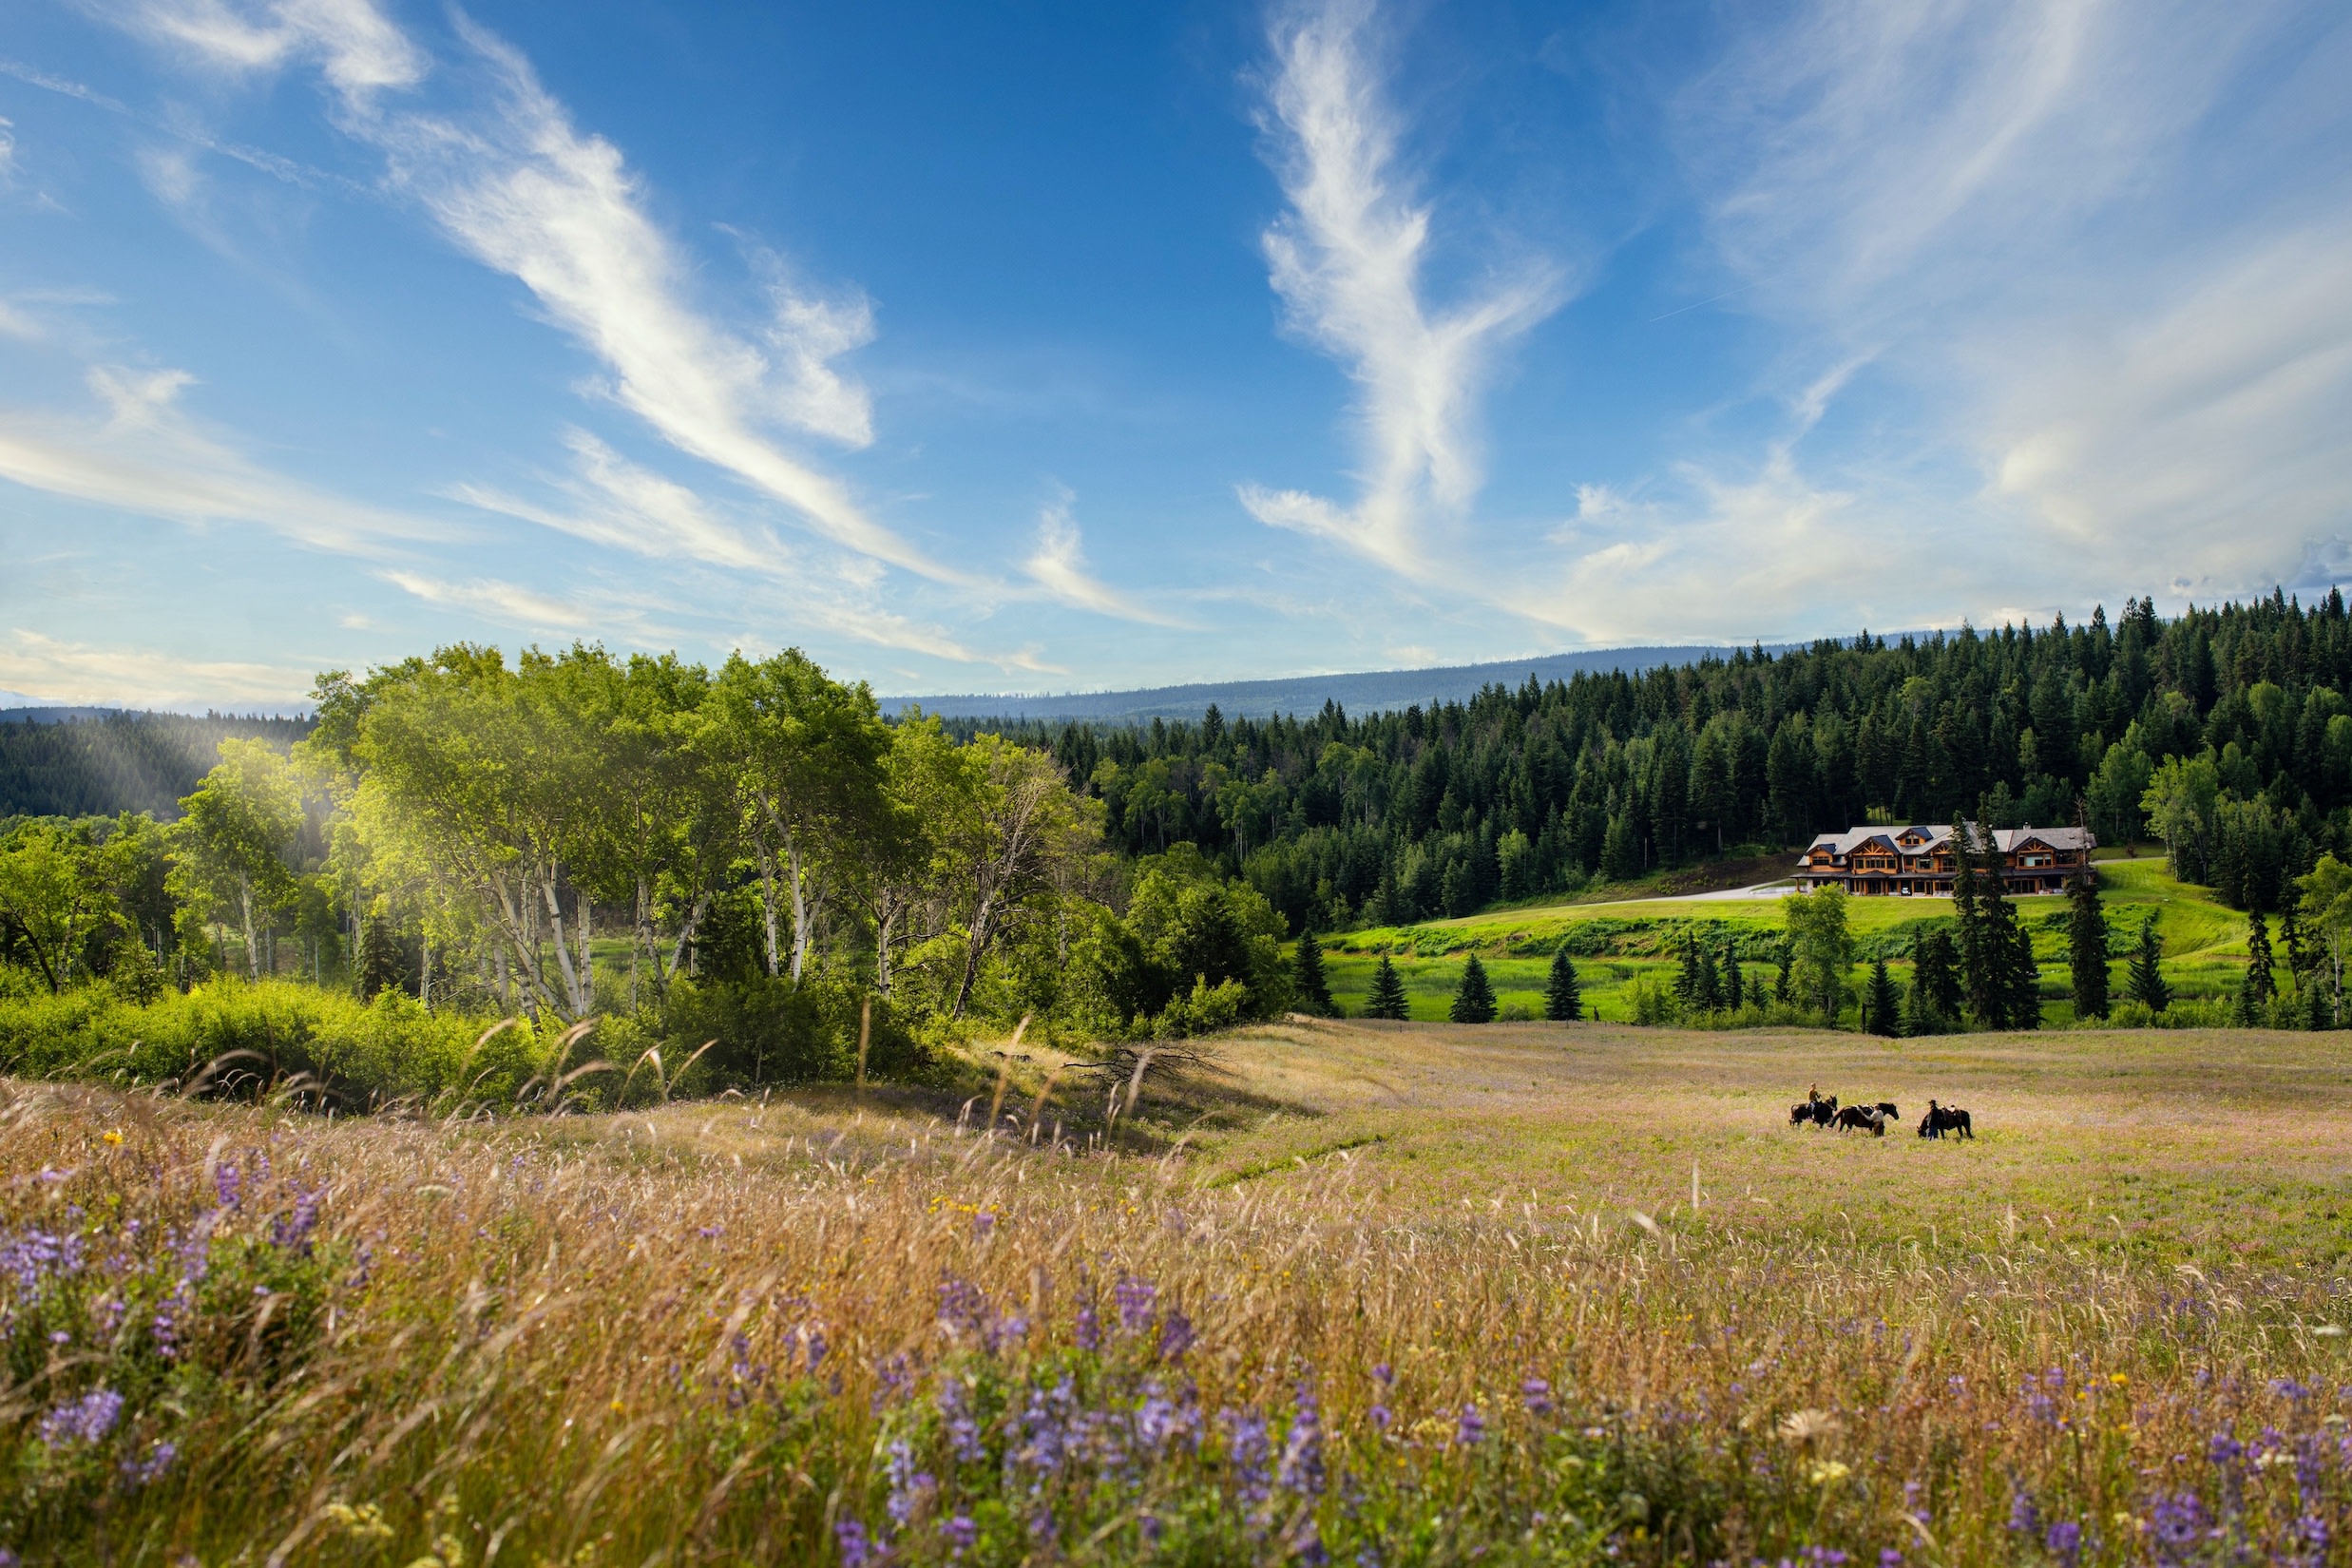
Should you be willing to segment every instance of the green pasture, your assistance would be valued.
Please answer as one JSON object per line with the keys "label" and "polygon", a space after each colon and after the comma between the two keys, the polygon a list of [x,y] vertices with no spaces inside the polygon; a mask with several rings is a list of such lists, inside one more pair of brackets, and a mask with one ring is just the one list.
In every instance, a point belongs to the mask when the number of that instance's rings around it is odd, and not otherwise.
{"label": "green pasture", "polygon": [[[1324,940],[1327,972],[1335,1000],[1352,1016],[1362,1012],[1379,956],[1388,954],[1404,979],[1412,1020],[1443,1021],[1468,954],[1480,955],[1506,1016],[1539,1015],[1553,951],[1567,945],[1583,982],[1585,1002],[1608,1021],[1632,1017],[1628,988],[1646,973],[1673,977],[1685,933],[1694,930],[1712,943],[1735,942],[1750,983],[1770,986],[1784,926],[1778,899],[1648,898],[1515,908],[1459,918],[1331,934]],[[2207,889],[2176,882],[2161,855],[2104,859],[2098,864],[2118,995],[2140,924],[2152,912],[2165,946],[2164,972],[2179,997],[2195,999],[2234,995],[2246,962],[2246,915],[2216,903]],[[1871,960],[1883,955],[1906,985],[1909,943],[1922,926],[1951,918],[1948,898],[1871,898],[1849,901],[1849,925],[1856,938],[1858,982]],[[2037,895],[2016,901],[2041,966],[2046,1022],[2070,1023],[2066,901]],[[2273,943],[2283,970],[2285,957],[2273,924]]]}

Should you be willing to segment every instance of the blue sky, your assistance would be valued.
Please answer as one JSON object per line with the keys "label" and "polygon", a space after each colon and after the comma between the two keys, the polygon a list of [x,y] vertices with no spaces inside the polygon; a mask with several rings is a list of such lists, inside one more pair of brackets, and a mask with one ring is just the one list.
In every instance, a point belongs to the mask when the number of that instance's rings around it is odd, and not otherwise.
{"label": "blue sky", "polygon": [[47,698],[250,706],[297,701],[316,669],[379,662],[448,641],[603,641],[707,659],[794,644],[883,692],[1061,690],[1437,663],[1636,642],[1796,638],[2182,602],[2336,582],[2352,530],[2352,14],[2333,4],[2007,3],[1727,6],[1048,5],[423,5],[395,0],[32,0],[0,26],[0,687]]}

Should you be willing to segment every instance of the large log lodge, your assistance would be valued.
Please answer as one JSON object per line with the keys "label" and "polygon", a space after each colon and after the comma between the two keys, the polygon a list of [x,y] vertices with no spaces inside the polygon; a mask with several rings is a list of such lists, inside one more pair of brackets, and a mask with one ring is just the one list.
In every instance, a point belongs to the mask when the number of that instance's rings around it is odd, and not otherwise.
{"label": "large log lodge", "polygon": [[[1795,880],[1803,888],[1839,887],[1855,895],[1950,894],[1953,881],[1952,829],[1948,824],[1854,828],[1845,832],[1819,834],[1800,859]],[[2059,893],[2077,866],[2083,865],[2097,841],[2086,828],[2024,828],[1994,831],[1989,836],[1999,860],[2004,888],[2011,893]],[[1970,825],[1970,842],[1977,847],[1980,871],[1987,834]]]}

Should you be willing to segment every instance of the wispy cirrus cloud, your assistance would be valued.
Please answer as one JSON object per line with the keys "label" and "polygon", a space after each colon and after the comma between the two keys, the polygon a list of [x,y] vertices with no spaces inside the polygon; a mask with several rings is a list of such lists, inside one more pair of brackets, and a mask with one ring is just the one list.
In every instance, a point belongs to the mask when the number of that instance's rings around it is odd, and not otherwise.
{"label": "wispy cirrus cloud", "polygon": [[385,154],[392,186],[413,199],[468,255],[524,284],[552,319],[607,367],[609,394],[681,451],[723,468],[790,507],[821,535],[876,560],[942,583],[967,580],[866,514],[844,483],[781,448],[768,431],[784,427],[857,448],[872,440],[870,397],[836,362],[872,337],[871,305],[859,296],[829,300],[773,279],[769,316],[755,340],[717,323],[686,298],[687,261],[645,209],[642,190],[619,149],[602,137],[581,132],[518,51],[459,14],[455,28],[490,86],[485,103],[449,114],[390,106],[385,92],[421,83],[433,62],[369,0],[284,0],[247,6],[229,0],[145,0],[120,13],[125,25],[214,69],[245,72],[316,61],[343,102],[343,129]]}
{"label": "wispy cirrus cloud", "polygon": [[1073,514],[1075,498],[1065,491],[1040,513],[1037,548],[1023,564],[1023,572],[1052,599],[1077,608],[1116,619],[1169,627],[1182,627],[1188,624],[1098,579],[1085,569],[1080,533]]}
{"label": "wispy cirrus cloud", "polygon": [[[2004,0],[1987,5],[1886,8],[1845,0],[1819,0],[1736,26],[1717,64],[1677,104],[1687,162],[1700,183],[1719,257],[1750,283],[1741,307],[1796,327],[1810,344],[1797,370],[1861,353],[1920,403],[1916,424],[1884,431],[1882,448],[1908,441],[1912,459],[1976,467],[1981,488],[1929,495],[1922,508],[1865,507],[1888,544],[1981,568],[1979,582],[1940,581],[1970,609],[2012,593],[2001,564],[2031,554],[2053,580],[2161,587],[2175,597],[2261,591],[2352,538],[2352,227],[2340,219],[2352,193],[2352,110],[2328,84],[2352,66],[2352,22],[2296,0],[2260,0],[2222,9],[2159,0]],[[1839,456],[1820,451],[1814,468],[1833,473]]]}
{"label": "wispy cirrus cloud", "polygon": [[185,524],[251,523],[312,548],[348,555],[383,556],[400,543],[448,538],[451,530],[435,521],[357,502],[264,468],[192,418],[178,405],[181,392],[194,379],[184,372],[98,367],[87,372],[86,384],[107,411],[102,419],[0,408],[0,478],[50,493]]}
{"label": "wispy cirrus cloud", "polygon": [[300,705],[316,672],[267,663],[193,659],[180,652],[65,641],[20,626],[0,640],[0,681],[53,702],[170,708],[233,702],[289,708]]}
{"label": "wispy cirrus cloud", "polygon": [[1382,94],[1370,0],[1329,0],[1315,9],[1285,12],[1275,23],[1271,43],[1277,68],[1269,97],[1274,164],[1290,208],[1262,237],[1272,280],[1296,333],[1345,365],[1359,390],[1360,491],[1347,506],[1304,490],[1244,486],[1242,502],[1261,522],[1327,538],[1408,577],[1429,573],[1427,525],[1461,520],[1482,482],[1476,420],[1482,383],[1497,351],[1556,309],[1564,294],[1560,275],[1547,266],[1525,267],[1451,307],[1435,308],[1424,299],[1424,267],[1430,251],[1432,216],[1398,165],[1403,126]]}

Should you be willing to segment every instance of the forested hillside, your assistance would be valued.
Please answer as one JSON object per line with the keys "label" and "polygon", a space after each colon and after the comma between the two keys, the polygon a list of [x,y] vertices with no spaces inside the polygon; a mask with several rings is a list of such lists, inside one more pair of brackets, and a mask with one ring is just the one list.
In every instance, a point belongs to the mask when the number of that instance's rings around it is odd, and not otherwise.
{"label": "forested hillside", "polygon": [[2105,842],[2158,833],[2170,844],[2186,879],[2212,884],[2229,905],[2280,908],[2281,880],[2352,838],[2352,631],[2340,592],[2307,609],[2281,595],[2160,621],[2150,602],[2132,600],[2113,625],[2099,609],[2085,625],[1824,642],[1777,656],[1755,652],[1633,676],[1611,673],[1485,692],[1467,703],[1352,718],[1331,705],[1308,719],[1156,722],[1145,728],[1011,726],[1006,737],[1050,749],[1104,806],[1113,844],[1133,855],[1190,839],[1254,884],[1295,927],[1401,923],[1616,879],[1724,852],[1801,846],[1816,832],[1868,820],[1946,820],[1984,810],[1998,826],[2071,823],[2080,797]]}
{"label": "forested hillside", "polygon": [[124,712],[49,722],[29,718],[0,724],[0,818],[16,815],[112,815],[128,810],[168,818],[216,760],[219,742],[225,738],[263,738],[283,749],[308,732],[307,720],[210,714],[201,717],[174,714]]}

